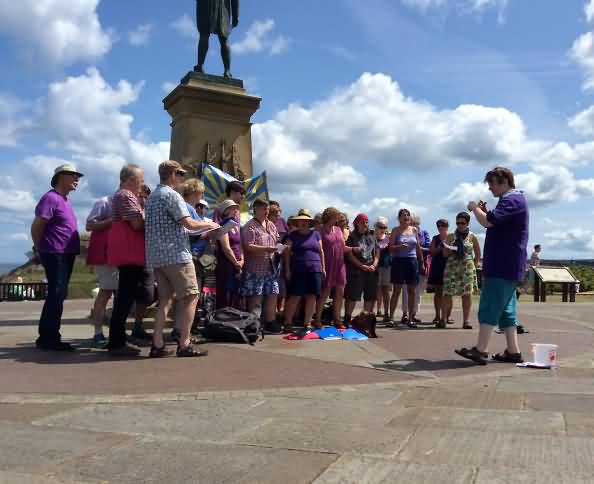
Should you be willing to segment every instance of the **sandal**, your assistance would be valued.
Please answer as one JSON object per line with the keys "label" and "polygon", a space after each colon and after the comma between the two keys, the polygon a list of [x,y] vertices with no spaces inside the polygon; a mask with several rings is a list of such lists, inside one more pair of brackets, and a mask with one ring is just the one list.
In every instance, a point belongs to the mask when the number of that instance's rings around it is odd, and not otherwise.
{"label": "sandal", "polygon": [[474,327],[468,322],[464,322],[462,326],[463,329],[471,329]]}
{"label": "sandal", "polygon": [[480,352],[476,347],[469,348],[464,348],[456,349],[455,353],[482,366],[488,365],[487,364],[488,353],[484,352]]}
{"label": "sandal", "polygon": [[521,353],[517,353],[513,354],[508,352],[506,348],[503,353],[500,353],[492,355],[492,359],[499,362],[508,363],[523,363],[524,361]]}
{"label": "sandal", "polygon": [[456,323],[455,322],[453,319],[448,318],[447,320],[447,324],[451,325]]}
{"label": "sandal", "polygon": [[199,357],[208,355],[208,351],[204,350],[195,349],[191,344],[183,347],[181,346],[177,347],[176,356],[179,357]]}
{"label": "sandal", "polygon": [[345,324],[339,322],[335,322],[333,326],[337,329],[340,330],[344,330],[348,328]]}
{"label": "sandal", "polygon": [[153,345],[151,345],[150,351],[148,357],[151,358],[159,358],[168,356],[172,353],[166,348],[165,344],[161,347],[160,348],[156,347],[153,343]]}
{"label": "sandal", "polygon": [[432,324],[436,324],[436,325],[441,322],[440,318],[436,317],[432,320]]}
{"label": "sandal", "polygon": [[436,328],[443,329],[447,328],[446,327],[446,322],[443,320],[438,320],[435,324]]}
{"label": "sandal", "polygon": [[409,328],[413,329],[418,328],[418,327],[417,323],[413,320],[411,320],[406,323]]}
{"label": "sandal", "polygon": [[288,334],[293,332],[293,325],[291,324],[285,324],[283,327],[283,329],[284,333]]}

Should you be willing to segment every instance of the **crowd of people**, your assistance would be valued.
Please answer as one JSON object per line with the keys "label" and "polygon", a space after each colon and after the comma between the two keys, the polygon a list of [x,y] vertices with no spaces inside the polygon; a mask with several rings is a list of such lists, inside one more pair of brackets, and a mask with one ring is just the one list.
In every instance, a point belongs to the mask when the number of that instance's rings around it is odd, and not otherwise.
{"label": "crowd of people", "polygon": [[[226,199],[214,207],[213,220],[205,217],[210,208],[204,199],[204,184],[197,178],[186,179],[186,172],[178,162],[169,160],[158,165],[160,183],[152,192],[144,183],[144,170],[133,163],[121,168],[119,190],[97,201],[87,219],[86,230],[91,233],[86,262],[95,268],[99,290],[94,303],[95,343],[106,347],[111,355],[138,355],[141,350],[130,342],[124,327],[131,310],[135,306],[135,321],[131,336],[137,339],[152,339],[150,358],[169,355],[163,334],[168,316],[173,313],[177,357],[194,357],[208,354],[192,342],[191,328],[195,322],[200,295],[209,294],[215,299],[215,308],[233,307],[259,313],[266,332],[274,335],[292,331],[297,318],[303,322],[305,332],[323,327],[324,321],[341,329],[348,328],[357,305],[363,298],[363,312],[375,314],[390,326],[415,328],[420,322],[421,295],[429,288],[433,292],[434,324],[438,329],[454,323],[451,316],[454,297],[461,297],[464,329],[471,329],[472,296],[479,293],[478,269],[483,271],[478,317],[480,328],[477,346],[455,350],[461,356],[485,365],[490,334],[496,325],[506,333],[507,349],[493,358],[514,363],[522,360],[517,343],[516,288],[524,277],[528,231],[528,209],[523,194],[516,190],[512,171],[500,166],[488,172],[484,180],[499,203],[490,211],[484,202],[468,202],[467,210],[456,214],[454,231],[445,218],[437,219],[435,236],[421,228],[421,218],[404,207],[397,212],[398,225],[390,230],[387,217],[381,216],[371,222],[365,213],[357,214],[350,228],[347,214],[331,206],[313,216],[306,208],[285,220],[279,202],[257,198],[252,204],[253,219],[241,226],[240,208],[247,192],[241,182],[231,181],[225,188]],[[36,255],[46,271],[49,292],[40,317],[37,347],[48,350],[73,350],[60,336],[60,321],[75,257],[81,250],[75,215],[68,197],[83,176],[73,165],[62,165],[55,170],[50,189],[38,203],[31,231]],[[158,299],[152,334],[147,333],[142,326],[144,311]],[[477,236],[470,231],[471,213],[486,232],[483,257]],[[102,332],[107,302],[115,293],[107,340]],[[402,313],[396,316],[400,298]]]}

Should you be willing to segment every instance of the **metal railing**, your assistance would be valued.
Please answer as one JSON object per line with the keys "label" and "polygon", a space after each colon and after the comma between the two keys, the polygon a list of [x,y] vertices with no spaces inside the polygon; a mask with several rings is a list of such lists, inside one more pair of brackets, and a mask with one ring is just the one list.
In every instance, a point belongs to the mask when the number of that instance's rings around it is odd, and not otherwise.
{"label": "metal railing", "polygon": [[40,282],[38,283],[0,283],[0,301],[24,301],[26,300],[31,301],[44,300],[47,295],[48,284]]}

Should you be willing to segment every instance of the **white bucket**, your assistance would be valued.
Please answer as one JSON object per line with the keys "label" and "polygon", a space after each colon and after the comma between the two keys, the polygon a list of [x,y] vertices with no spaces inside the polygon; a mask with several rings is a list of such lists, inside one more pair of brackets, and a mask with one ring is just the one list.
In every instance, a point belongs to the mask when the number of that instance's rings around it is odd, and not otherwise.
{"label": "white bucket", "polygon": [[550,367],[557,367],[557,351],[558,345],[552,344],[540,344],[536,343],[532,345],[533,361],[537,366]]}

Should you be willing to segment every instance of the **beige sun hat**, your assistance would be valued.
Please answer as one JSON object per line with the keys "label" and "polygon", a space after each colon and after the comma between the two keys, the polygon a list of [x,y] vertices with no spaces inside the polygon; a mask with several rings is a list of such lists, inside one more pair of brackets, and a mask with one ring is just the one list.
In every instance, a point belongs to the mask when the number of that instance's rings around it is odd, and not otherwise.
{"label": "beige sun hat", "polygon": [[239,208],[239,205],[234,201],[230,199],[225,199],[219,206],[219,211],[221,215],[223,215],[227,209],[232,208],[230,207],[235,207]]}
{"label": "beige sun hat", "polygon": [[51,180],[51,185],[54,189],[57,183],[58,176],[63,173],[69,173],[76,174],[80,177],[85,176],[78,171],[74,165],[70,164],[64,164],[59,166],[54,170],[54,174]]}

